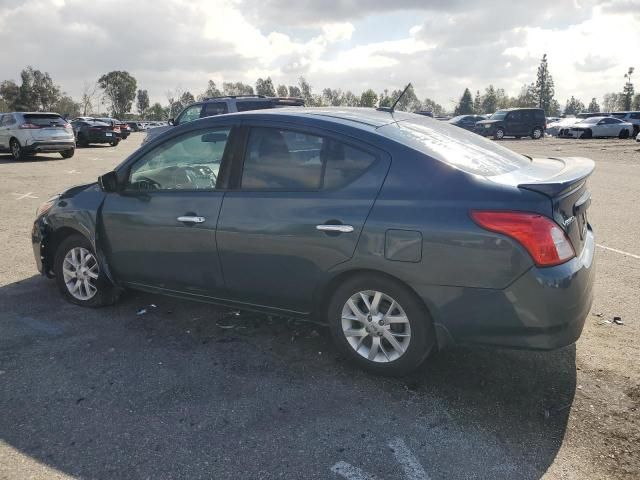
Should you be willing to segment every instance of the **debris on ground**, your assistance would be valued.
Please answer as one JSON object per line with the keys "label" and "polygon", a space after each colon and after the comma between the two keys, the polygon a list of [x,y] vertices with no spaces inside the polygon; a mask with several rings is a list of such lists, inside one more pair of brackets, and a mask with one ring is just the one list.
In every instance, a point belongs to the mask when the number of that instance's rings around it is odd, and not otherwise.
{"label": "debris on ground", "polygon": [[617,324],[618,325],[624,325],[624,323],[621,317],[617,316],[614,316],[613,319],[613,323]]}
{"label": "debris on ground", "polygon": [[147,309],[143,308],[142,308],[138,310],[136,314],[137,315],[139,316],[144,315],[147,313]]}

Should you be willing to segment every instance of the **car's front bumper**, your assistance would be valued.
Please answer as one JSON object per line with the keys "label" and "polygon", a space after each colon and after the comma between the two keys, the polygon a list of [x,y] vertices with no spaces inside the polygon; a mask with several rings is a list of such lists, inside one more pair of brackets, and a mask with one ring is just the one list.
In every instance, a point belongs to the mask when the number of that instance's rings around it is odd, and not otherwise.
{"label": "car's front bumper", "polygon": [[75,148],[75,142],[66,140],[64,141],[39,141],[28,144],[23,147],[23,151],[26,153],[46,153],[67,151]]}
{"label": "car's front bumper", "polygon": [[583,250],[579,256],[561,265],[543,268],[533,267],[503,290],[439,286],[413,286],[430,309],[435,322],[440,346],[450,343],[465,344],[486,344],[517,348],[551,350],[572,344],[579,338],[592,303],[595,274],[594,256],[595,244],[593,233],[589,228]]}
{"label": "car's front bumper", "polygon": [[32,228],[31,239],[32,237],[32,244],[37,270],[44,275],[48,275],[53,266],[50,264],[50,260],[47,255],[45,240],[49,232],[49,227],[44,216],[40,216],[35,221]]}

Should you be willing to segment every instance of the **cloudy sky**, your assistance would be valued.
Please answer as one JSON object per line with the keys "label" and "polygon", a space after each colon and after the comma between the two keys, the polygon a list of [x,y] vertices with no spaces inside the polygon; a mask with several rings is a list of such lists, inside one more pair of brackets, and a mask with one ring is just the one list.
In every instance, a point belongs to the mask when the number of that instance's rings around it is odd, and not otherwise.
{"label": "cloudy sky", "polygon": [[437,0],[0,0],[0,79],[17,79],[22,68],[29,64],[46,71],[73,97],[81,96],[83,83],[93,81],[109,70],[127,70],[137,78],[139,87],[148,89],[152,101],[166,102],[165,91],[179,87],[197,94],[203,91],[208,80],[254,82],[257,77],[271,76],[275,84],[293,84],[299,76],[305,76],[316,90],[326,87],[349,89],[358,92],[370,87],[377,91],[401,87],[411,80],[420,98],[430,97],[451,109],[466,86],[474,90],[492,83],[515,95],[523,84],[533,81],[540,58],[546,52],[561,105],[572,93],[586,102],[607,92],[622,90],[626,68],[633,65],[640,71],[640,0],[539,0],[528,2]]}

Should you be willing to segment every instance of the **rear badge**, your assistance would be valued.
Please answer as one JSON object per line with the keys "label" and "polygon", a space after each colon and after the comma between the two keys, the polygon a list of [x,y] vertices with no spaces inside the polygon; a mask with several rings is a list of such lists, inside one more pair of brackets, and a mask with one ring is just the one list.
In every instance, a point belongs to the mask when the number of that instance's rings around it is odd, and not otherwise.
{"label": "rear badge", "polygon": [[576,220],[575,216],[570,217],[565,219],[562,223],[566,230],[573,222],[577,221]]}

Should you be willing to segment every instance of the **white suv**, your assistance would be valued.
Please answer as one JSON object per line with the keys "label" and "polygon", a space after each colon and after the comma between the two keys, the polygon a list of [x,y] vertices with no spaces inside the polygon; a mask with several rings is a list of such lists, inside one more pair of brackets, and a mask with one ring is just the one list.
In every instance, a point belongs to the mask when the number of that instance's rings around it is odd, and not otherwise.
{"label": "white suv", "polygon": [[611,115],[625,122],[631,123],[633,126],[633,130],[632,135],[637,136],[640,131],[640,111],[627,111],[625,112],[613,112]]}
{"label": "white suv", "polygon": [[20,160],[27,156],[39,153],[59,152],[63,158],[71,158],[74,154],[76,145],[73,130],[70,124],[57,113],[31,112],[14,112],[10,113],[0,114],[0,151],[10,152],[14,160]]}

